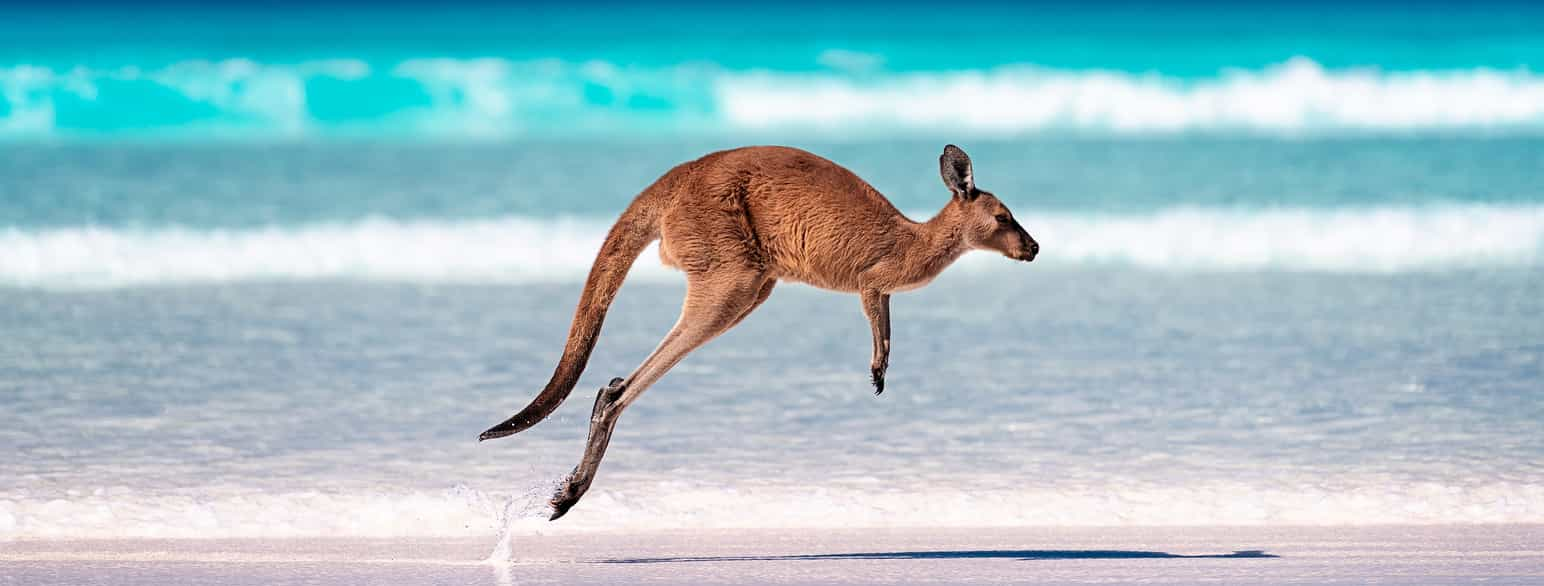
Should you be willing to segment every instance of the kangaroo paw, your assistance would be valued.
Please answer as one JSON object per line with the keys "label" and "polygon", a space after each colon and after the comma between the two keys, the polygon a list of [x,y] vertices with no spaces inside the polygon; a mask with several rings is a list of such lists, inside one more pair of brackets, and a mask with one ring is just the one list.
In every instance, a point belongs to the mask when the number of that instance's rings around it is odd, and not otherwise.
{"label": "kangaroo paw", "polygon": [[553,511],[548,521],[554,521],[564,516],[579,500],[582,495],[582,491],[576,488],[574,479],[571,475],[549,501]]}
{"label": "kangaroo paw", "polygon": [[877,396],[883,393],[885,385],[885,369],[881,368],[871,368],[871,381],[875,389],[873,393]]}

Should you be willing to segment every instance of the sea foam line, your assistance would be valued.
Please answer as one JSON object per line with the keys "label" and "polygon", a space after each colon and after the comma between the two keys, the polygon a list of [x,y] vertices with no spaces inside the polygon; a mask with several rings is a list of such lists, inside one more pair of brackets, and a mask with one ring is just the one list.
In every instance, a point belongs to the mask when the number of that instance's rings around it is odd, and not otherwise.
{"label": "sea foam line", "polygon": [[[0,285],[46,288],[86,288],[267,280],[357,279],[379,281],[466,282],[573,282],[584,278],[609,224],[608,220],[511,218],[459,221],[400,221],[370,219],[352,223],[230,230],[177,227],[149,229],[89,227],[0,230]],[[1039,266],[1112,265],[1161,270],[1290,270],[1344,272],[1380,272],[1533,266],[1544,260],[1544,205],[1452,205],[1401,208],[1244,210],[1180,208],[1135,215],[1099,215],[1019,210],[1018,217],[1043,246]],[[646,250],[635,267],[634,279],[672,278],[651,250]],[[1004,265],[988,254],[974,253],[961,262],[972,270],[992,270]]]}
{"label": "sea foam line", "polygon": [[[185,490],[162,496],[114,490],[96,490],[65,498],[0,498],[0,539],[318,537],[459,537],[677,529],[785,529],[925,527],[951,528],[994,527],[1365,525],[1399,524],[1544,523],[1544,488],[1537,484],[1497,483],[1458,485],[1444,483],[1324,485],[1266,487],[1235,483],[1157,486],[1114,482],[1100,487],[1026,488],[1019,490],[980,490],[943,486],[915,489],[847,489],[783,486],[691,486],[670,482],[597,490],[583,503],[584,513],[571,515],[559,523],[547,523],[546,490],[502,497],[462,486],[437,492],[301,492],[223,494],[215,488],[196,496]],[[513,518],[500,519],[509,510],[518,510]]]}
{"label": "sea foam line", "polygon": [[1190,80],[1167,77],[1157,73],[1136,74],[1114,71],[1065,71],[1022,65],[979,71],[915,72],[865,77],[767,72],[724,77],[717,86],[718,101],[727,119],[740,127],[838,129],[852,127],[894,128],[1004,135],[1046,130],[1100,131],[1121,134],[1190,131],[1242,131],[1273,133],[1528,128],[1544,127],[1544,78],[1526,70],[1383,71],[1375,68],[1329,70],[1304,57],[1259,70],[1230,69],[1214,77]]}
{"label": "sea foam line", "polygon": [[1438,131],[1529,132],[1544,130],[1544,77],[1526,68],[1389,71],[1373,67],[1330,69],[1304,56],[1259,69],[1226,69],[1208,77],[1182,78],[1155,72],[1053,69],[1027,64],[958,71],[888,71],[881,56],[870,56],[866,66],[853,67],[854,56],[828,52],[819,60],[826,68],[805,72],[731,69],[706,62],[646,67],[592,61],[420,58],[376,65],[352,58],[298,63],[266,63],[245,59],[181,62],[157,68],[61,68],[21,64],[0,67],[0,138],[67,136],[303,137],[356,136],[491,138],[530,136],[665,136],[824,131],[866,137],[916,133],[998,136],[1064,131],[1114,135],[1189,132],[1244,132],[1276,135]]}

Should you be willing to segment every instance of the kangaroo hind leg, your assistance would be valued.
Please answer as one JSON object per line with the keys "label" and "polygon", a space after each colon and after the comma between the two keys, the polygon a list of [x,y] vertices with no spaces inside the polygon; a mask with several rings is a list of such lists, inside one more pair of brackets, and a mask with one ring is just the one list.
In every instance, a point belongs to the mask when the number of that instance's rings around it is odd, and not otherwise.
{"label": "kangaroo hind leg", "polygon": [[726,329],[731,329],[740,323],[768,299],[777,281],[776,279],[769,278],[764,280],[752,303],[742,311]]}
{"label": "kangaroo hind leg", "polygon": [[550,501],[553,508],[552,521],[562,517],[588,490],[608,446],[611,435],[622,411],[690,352],[732,327],[757,305],[767,279],[760,274],[747,271],[743,274],[689,275],[686,297],[679,320],[658,346],[627,379],[615,379],[599,392],[592,413],[587,447],[581,461]]}

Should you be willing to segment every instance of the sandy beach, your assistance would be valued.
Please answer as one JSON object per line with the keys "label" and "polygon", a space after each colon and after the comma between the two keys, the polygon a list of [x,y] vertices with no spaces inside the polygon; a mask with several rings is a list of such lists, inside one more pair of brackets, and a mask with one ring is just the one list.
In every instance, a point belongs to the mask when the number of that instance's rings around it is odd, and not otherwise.
{"label": "sandy beach", "polygon": [[491,539],[381,539],[15,541],[0,549],[0,584],[367,584],[736,583],[806,584],[927,583],[1035,584],[1135,582],[1163,584],[1450,584],[1483,580],[1486,584],[1537,584],[1544,580],[1544,525],[1474,525],[1462,526],[1155,528],[744,530],[543,535],[513,538],[509,562],[487,561]]}

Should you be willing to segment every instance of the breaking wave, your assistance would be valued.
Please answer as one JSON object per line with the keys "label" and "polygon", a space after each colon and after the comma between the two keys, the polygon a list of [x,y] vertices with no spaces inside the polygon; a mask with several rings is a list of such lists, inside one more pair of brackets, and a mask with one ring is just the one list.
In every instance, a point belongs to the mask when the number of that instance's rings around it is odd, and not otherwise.
{"label": "breaking wave", "polygon": [[728,69],[709,62],[647,67],[588,61],[432,58],[377,65],[353,58],[279,65],[243,59],[180,62],[158,68],[60,68],[30,65],[0,66],[0,136],[13,139],[61,136],[236,138],[354,137],[465,138],[716,135],[819,131],[864,136],[941,132],[994,136],[1066,131],[1114,135],[1181,132],[1287,134],[1329,134],[1375,132],[1536,132],[1544,128],[1544,77],[1524,68],[1392,71],[1373,68],[1328,69],[1304,57],[1260,69],[1229,69],[1201,79],[1108,70],[1056,70],[1028,64],[962,71],[885,71],[877,57],[856,68],[851,55],[822,56],[823,69],[805,72]]}
{"label": "breaking wave", "polygon": [[[351,223],[237,230],[76,227],[34,230],[0,229],[0,284],[19,287],[82,288],[267,280],[344,279],[445,282],[556,282],[583,280],[610,222],[586,219],[511,218],[458,221],[396,221],[374,218]],[[1044,248],[1038,263],[1048,266],[1121,265],[1160,270],[1291,270],[1345,272],[1392,272],[1537,265],[1544,257],[1544,206],[1450,205],[1445,206],[1330,209],[1276,209],[1251,211],[1182,207],[1140,215],[1094,215],[1024,211],[1018,215]],[[647,250],[634,270],[634,277],[657,278],[668,274]],[[1000,264],[987,254],[974,254],[962,260],[972,270],[992,270]]]}
{"label": "breaking wave", "polygon": [[513,495],[488,494],[462,486],[432,492],[339,492],[245,493],[222,496],[144,495],[106,488],[66,499],[0,500],[0,539],[143,538],[489,536],[503,529],[515,534],[697,528],[999,527],[1352,525],[1544,522],[1544,489],[1537,485],[1499,483],[1470,486],[1423,483],[1392,487],[1386,485],[1265,488],[1229,483],[1192,486],[1108,486],[1078,490],[978,491],[947,487],[921,491],[754,487],[687,487],[673,482],[622,490],[598,489],[584,502],[585,512],[553,525],[546,522],[548,486]]}
{"label": "breaking wave", "polygon": [[1194,131],[1238,131],[1278,134],[1365,131],[1544,128],[1544,78],[1525,71],[1492,70],[1387,72],[1376,69],[1327,70],[1311,60],[1299,58],[1262,70],[1228,70],[1213,78],[1192,80],[1108,71],[1059,71],[1026,66],[975,72],[916,73],[865,80],[822,75],[761,74],[725,79],[717,92],[726,119],[743,128],[803,127],[833,129],[861,126],[968,132],[987,135],[1013,135],[1050,129],[1124,134]]}

